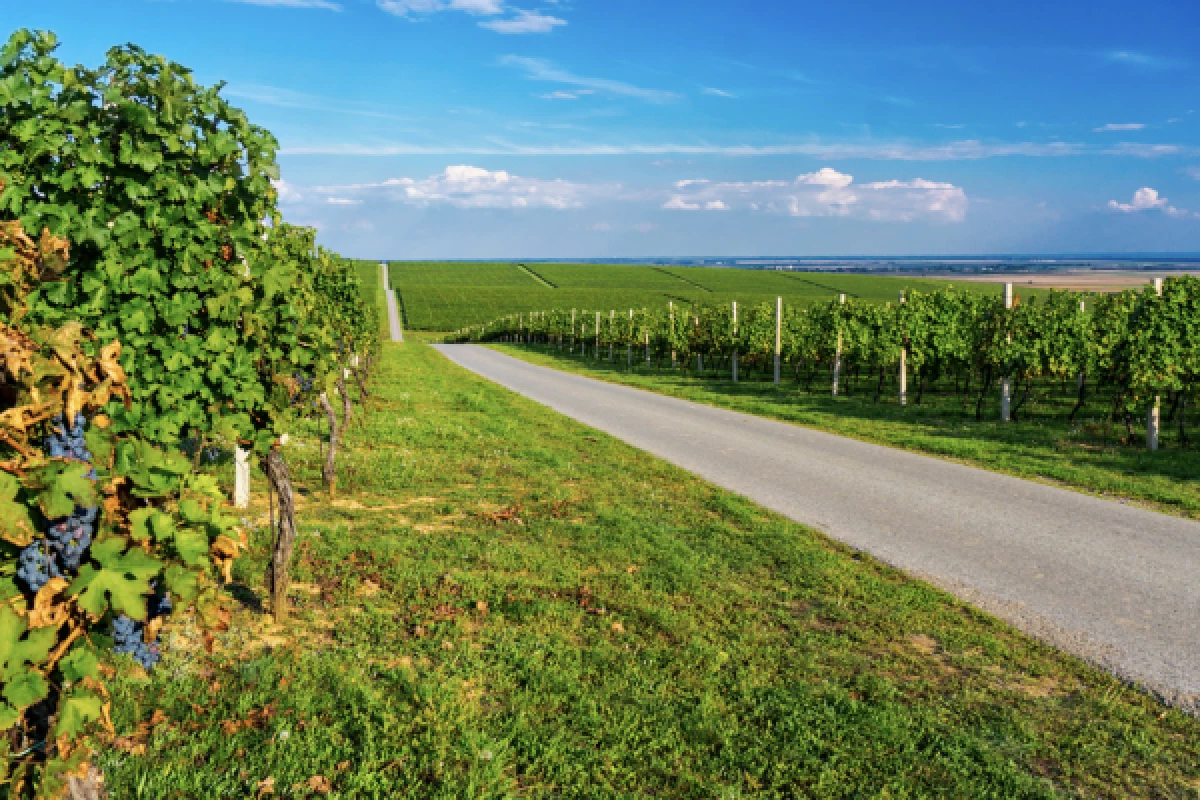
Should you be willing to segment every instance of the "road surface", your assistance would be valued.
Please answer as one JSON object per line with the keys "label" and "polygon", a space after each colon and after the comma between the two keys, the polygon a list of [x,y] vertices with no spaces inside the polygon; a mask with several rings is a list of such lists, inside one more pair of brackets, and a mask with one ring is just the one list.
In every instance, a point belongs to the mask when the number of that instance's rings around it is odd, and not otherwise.
{"label": "road surface", "polygon": [[1200,523],[935,458],[866,443],[794,425],[707,406],[534,365],[480,346],[440,345],[441,353],[469,370],[588,425],[612,435],[940,587],[1042,639],[1145,686],[1171,704],[1200,714]]}

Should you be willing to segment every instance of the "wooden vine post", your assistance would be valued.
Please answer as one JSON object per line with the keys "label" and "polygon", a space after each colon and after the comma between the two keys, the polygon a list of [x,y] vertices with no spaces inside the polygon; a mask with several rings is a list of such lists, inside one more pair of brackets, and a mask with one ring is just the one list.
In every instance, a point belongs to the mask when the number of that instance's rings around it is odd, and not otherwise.
{"label": "wooden vine post", "polygon": [[272,558],[268,568],[267,580],[272,599],[272,604],[275,621],[282,624],[288,616],[287,597],[290,581],[289,569],[296,539],[295,505],[289,471],[278,444],[274,444],[263,461],[271,492],[278,504],[274,533],[275,537],[272,550]]}
{"label": "wooden vine post", "polygon": [[[1161,396],[1155,395],[1148,410],[1147,417],[1146,440],[1147,448],[1151,451],[1157,451],[1159,447],[1159,439],[1161,419]],[[1154,278],[1153,286],[1156,296],[1161,297],[1163,292],[1163,278]]]}
{"label": "wooden vine post", "polygon": [[781,379],[781,333],[782,311],[782,296],[777,296],[775,319],[774,365],[774,385],[779,386]]}
{"label": "wooden vine post", "polygon": [[738,322],[737,307],[737,302],[732,300],[731,314],[732,332],[735,343],[732,353],[731,360],[732,380],[734,383],[738,382],[738,350],[736,346]]}
{"label": "wooden vine post", "polygon": [[[899,359],[898,382],[899,404],[902,406],[907,406],[907,341],[902,341]],[[905,297],[902,290],[899,294],[899,305],[905,305]]]}
{"label": "wooden vine post", "polygon": [[[839,390],[839,384],[842,367],[843,334],[839,318],[839,322],[833,370],[832,389],[832,396],[838,396]],[[845,305],[845,293],[839,295],[839,304]]]}
{"label": "wooden vine post", "polygon": [[[1002,421],[1006,422],[1011,421],[1011,412],[1012,390],[1011,377],[1006,373],[1002,379],[1001,392],[1001,413]],[[1006,310],[1013,308],[1013,283],[1006,283],[1004,286],[1004,306]],[[1007,339],[1011,344],[1011,333]]]}

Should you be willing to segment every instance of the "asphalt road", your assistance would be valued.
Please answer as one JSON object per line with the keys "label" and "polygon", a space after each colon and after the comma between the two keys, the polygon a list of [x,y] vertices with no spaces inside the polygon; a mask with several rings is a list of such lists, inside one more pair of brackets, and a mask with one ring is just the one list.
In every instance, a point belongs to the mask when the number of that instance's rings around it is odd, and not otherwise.
{"label": "asphalt road", "polygon": [[394,342],[403,342],[404,340],[398,304],[395,291],[391,290],[387,266],[381,264],[382,281],[385,292],[389,326],[390,339]]}
{"label": "asphalt road", "polygon": [[533,365],[485,348],[468,345],[441,345],[438,349],[453,361],[490,380],[651,453],[945,589],[1041,638],[1148,688],[1172,704],[1200,714],[1200,523],[934,458],[862,442],[793,425],[706,406]]}

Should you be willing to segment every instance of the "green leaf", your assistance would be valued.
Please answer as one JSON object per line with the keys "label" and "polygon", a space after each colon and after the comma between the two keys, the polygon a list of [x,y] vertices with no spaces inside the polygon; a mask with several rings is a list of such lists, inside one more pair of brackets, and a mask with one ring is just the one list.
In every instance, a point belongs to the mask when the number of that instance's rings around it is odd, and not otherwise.
{"label": "green leaf", "polygon": [[201,571],[187,569],[180,565],[172,565],[166,571],[164,576],[166,587],[179,606],[184,606],[192,602],[198,596],[200,589],[199,581],[202,575]]}
{"label": "green leaf", "polygon": [[51,520],[67,516],[74,512],[76,506],[92,506],[96,504],[96,491],[94,482],[87,477],[92,468],[86,463],[73,462],[68,464],[53,465],[49,468],[57,473],[46,473],[45,477],[49,478],[38,498],[39,505],[44,515]]}
{"label": "green leaf", "polygon": [[0,606],[0,680],[9,681],[23,673],[27,663],[40,664],[45,660],[57,640],[57,630],[51,626],[34,630],[23,641],[21,637],[27,630],[27,621],[20,617],[8,606]]}
{"label": "green leaf", "polygon": [[137,620],[146,620],[146,596],[150,593],[149,580],[162,570],[164,564],[136,547],[128,552],[122,552],[130,540],[121,537],[112,537],[93,544],[91,557],[100,564],[103,569],[97,569],[91,564],[84,565],[67,591],[68,596],[76,597],[80,607],[94,616],[101,616],[111,603],[112,608]]}
{"label": "green leaf", "polygon": [[92,693],[80,692],[66,697],[60,704],[54,731],[54,737],[65,735],[74,736],[82,732],[88,722],[92,722],[101,718],[103,709],[103,700]]}
{"label": "green leaf", "polygon": [[150,532],[149,521],[152,515],[158,512],[152,507],[146,507],[137,510],[130,513],[129,517],[131,524],[131,531],[130,535],[133,540],[139,542],[144,541],[151,536]]}
{"label": "green leaf", "polygon": [[86,646],[76,646],[64,657],[59,661],[58,666],[65,680],[74,683],[86,677],[96,678],[98,674],[98,660],[94,653]]}
{"label": "green leaf", "polygon": [[27,670],[16,678],[8,681],[3,689],[3,698],[16,708],[24,709],[45,698],[48,694],[48,684],[41,674],[35,671]]}
{"label": "green leaf", "polygon": [[208,564],[207,557],[210,545],[207,534],[192,528],[185,528],[178,531],[175,541],[175,547],[181,559],[189,566],[198,566]]}
{"label": "green leaf", "polygon": [[22,720],[22,712],[6,704],[0,704],[0,731],[8,731]]}

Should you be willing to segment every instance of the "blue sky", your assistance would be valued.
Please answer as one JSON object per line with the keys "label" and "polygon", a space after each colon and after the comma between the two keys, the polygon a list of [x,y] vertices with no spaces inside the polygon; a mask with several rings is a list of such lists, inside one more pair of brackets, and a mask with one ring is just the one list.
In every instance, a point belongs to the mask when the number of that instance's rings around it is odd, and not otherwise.
{"label": "blue sky", "polygon": [[112,44],[131,41],[192,67],[202,82],[227,81],[227,95],[281,141],[282,205],[289,220],[319,227],[321,241],[349,256],[404,258],[486,258],[1200,251],[1200,5],[1193,0],[1125,2],[788,2],[759,0],[293,0],[0,0],[6,26],[52,29],[62,38],[61,58],[94,66]]}

